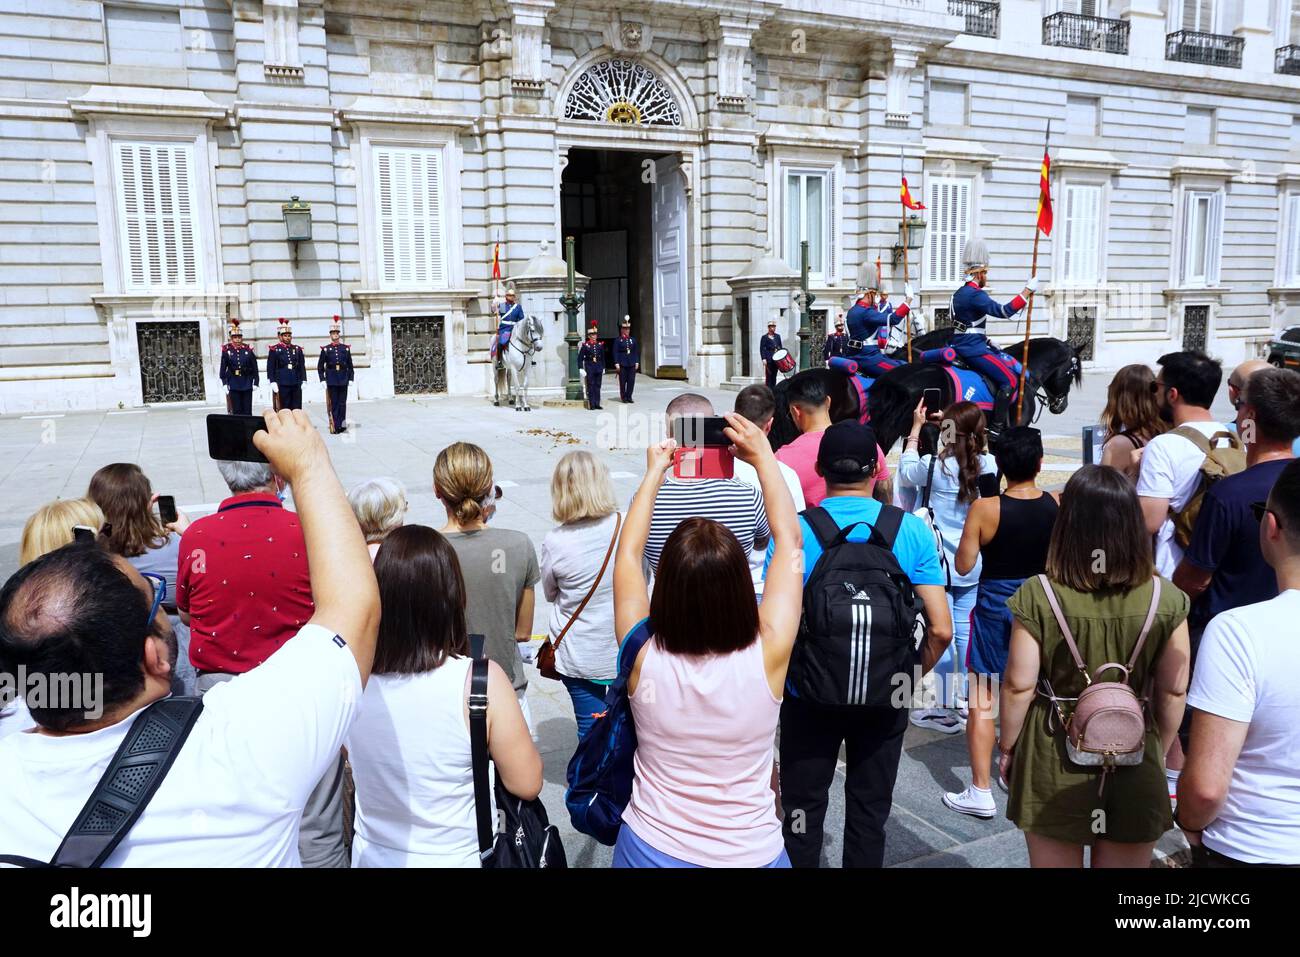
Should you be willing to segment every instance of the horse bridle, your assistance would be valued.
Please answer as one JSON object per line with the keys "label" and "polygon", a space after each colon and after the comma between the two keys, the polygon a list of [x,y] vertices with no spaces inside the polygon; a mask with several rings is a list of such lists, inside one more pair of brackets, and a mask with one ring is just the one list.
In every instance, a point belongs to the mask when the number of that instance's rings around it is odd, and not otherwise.
{"label": "horse bridle", "polygon": [[[538,349],[537,345],[540,341],[540,338],[537,339],[529,338],[529,348],[525,349],[517,344],[519,337],[512,334],[507,347],[515,349],[526,359],[534,354]],[[528,317],[521,323],[527,328],[532,317]]]}

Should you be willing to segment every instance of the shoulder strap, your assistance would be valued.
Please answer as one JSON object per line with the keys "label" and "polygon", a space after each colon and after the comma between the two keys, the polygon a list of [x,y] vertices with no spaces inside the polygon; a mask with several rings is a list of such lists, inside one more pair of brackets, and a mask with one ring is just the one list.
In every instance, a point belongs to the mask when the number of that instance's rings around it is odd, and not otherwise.
{"label": "shoulder strap", "polygon": [[1046,574],[1039,574],[1038,578],[1065,641],[1078,669],[1084,673],[1086,679],[1090,680],[1090,676],[1073,637],[1054,591]]}
{"label": "shoulder strap", "polygon": [[[119,845],[144,811],[164,779],[203,709],[202,701],[199,697],[173,696],[156,702],[148,707],[135,719],[105,771],[48,865],[52,867],[96,868],[101,866]],[[41,864],[25,858],[2,855],[0,863]]]}
{"label": "shoulder strap", "polygon": [[873,535],[879,539],[878,544],[887,549],[892,549],[895,540],[903,522],[904,514],[903,510],[894,506],[882,503],[880,512],[873,528]]}
{"label": "shoulder strap", "polygon": [[938,457],[938,450],[931,454],[931,461],[929,465],[926,483],[923,490],[921,505],[924,508],[928,508],[934,474]]}
{"label": "shoulder strap", "polygon": [[1171,433],[1178,435],[1192,442],[1204,454],[1208,454],[1212,448],[1210,439],[1197,429],[1189,425],[1176,427]]}
{"label": "shoulder strap", "polygon": [[624,639],[620,647],[618,657],[619,679],[624,680],[629,677],[634,666],[636,658],[653,633],[650,621],[647,617],[633,628]]}
{"label": "shoulder strap", "polygon": [[578,619],[597,589],[603,577],[615,548],[621,527],[622,513],[616,513],[616,523],[603,562],[590,588],[557,637],[552,644],[553,650],[558,650],[560,644],[571,627]]}
{"label": "shoulder strap", "polygon": [[1127,666],[1127,671],[1131,673],[1137,661],[1146,639],[1153,624],[1158,608],[1162,589],[1160,576],[1154,576],[1151,601],[1147,614],[1136,644]]}
{"label": "shoulder strap", "polygon": [[799,513],[807,522],[823,550],[829,549],[842,530],[824,507],[818,506],[812,506]]}
{"label": "shoulder strap", "polygon": [[488,774],[487,725],[488,693],[488,660],[476,654],[472,659],[470,688],[468,700],[472,764],[476,819],[481,862],[485,862],[491,857],[494,843],[494,831]]}

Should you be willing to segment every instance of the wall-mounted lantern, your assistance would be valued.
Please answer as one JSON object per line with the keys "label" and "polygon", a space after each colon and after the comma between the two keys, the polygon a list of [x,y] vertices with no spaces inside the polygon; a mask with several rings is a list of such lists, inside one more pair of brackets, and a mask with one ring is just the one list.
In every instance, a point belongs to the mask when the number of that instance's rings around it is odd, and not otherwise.
{"label": "wall-mounted lantern", "polygon": [[899,222],[899,240],[892,248],[892,263],[895,269],[903,257],[903,250],[913,251],[922,249],[924,245],[925,232],[927,224],[925,219],[921,216],[915,215],[908,215],[905,222]]}
{"label": "wall-mounted lantern", "polygon": [[282,214],[286,229],[286,237],[292,248],[293,264],[297,269],[298,261],[298,244],[305,241],[310,241],[312,237],[312,221],[310,204],[299,201],[299,196],[291,196],[291,201],[282,205]]}

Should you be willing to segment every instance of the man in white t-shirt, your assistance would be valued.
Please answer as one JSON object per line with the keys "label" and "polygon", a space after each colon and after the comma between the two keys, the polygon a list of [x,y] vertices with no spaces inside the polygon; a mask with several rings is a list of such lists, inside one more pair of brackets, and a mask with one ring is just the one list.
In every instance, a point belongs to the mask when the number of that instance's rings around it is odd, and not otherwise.
{"label": "man in white t-shirt", "polygon": [[[738,395],[733,410],[760,428],[766,435],[770,434],[775,413],[775,395],[766,385],[756,384],[745,387]],[[757,542],[749,554],[749,563],[756,594],[761,597],[764,583],[763,570],[767,548],[765,541],[760,547]],[[796,512],[802,512],[806,505],[798,474],[786,464],[778,462],[778,467],[794,502]],[[761,491],[756,470],[747,463],[736,459],[734,466],[735,478]]]}
{"label": "man in white t-shirt", "polygon": [[1226,611],[1213,618],[1202,637],[1188,703],[1194,709],[1188,759],[1180,779],[1175,820],[1188,835],[1198,866],[1223,867],[1257,864],[1300,866],[1300,724],[1297,720],[1296,676],[1300,674],[1300,641],[1295,624],[1300,618],[1300,461],[1292,461],[1276,480],[1267,503],[1255,508],[1261,513],[1260,544],[1266,561],[1275,571],[1280,592],[1276,598]]}
{"label": "man in white t-shirt", "polygon": [[[146,810],[107,861],[107,866],[203,866],[258,867],[299,865],[298,826],[309,793],[338,754],[371,668],[379,617],[378,589],[365,543],[319,435],[303,412],[286,410],[267,414],[267,428],[253,440],[275,470],[292,484],[312,572],[313,617],[261,666],[207,692],[199,717]],[[140,711],[168,695],[177,653],[176,639],[151,585],[127,561],[93,546],[72,544],[23,567],[0,590],[0,666],[11,671],[24,664],[29,676],[103,674],[102,693],[93,710],[27,697],[37,728],[0,740],[0,853],[50,861]]]}
{"label": "man in white t-shirt", "polygon": [[[1136,487],[1148,531],[1154,536],[1154,558],[1157,572],[1171,578],[1183,556],[1183,549],[1176,540],[1170,512],[1180,512],[1197,490],[1205,454],[1188,438],[1171,432],[1154,437],[1141,452],[1141,465]],[[1161,417],[1174,429],[1185,426],[1194,429],[1209,438],[1227,427],[1213,419],[1210,409],[1222,379],[1221,364],[1199,352],[1184,351],[1164,355],[1159,360],[1160,370],[1154,384]]]}

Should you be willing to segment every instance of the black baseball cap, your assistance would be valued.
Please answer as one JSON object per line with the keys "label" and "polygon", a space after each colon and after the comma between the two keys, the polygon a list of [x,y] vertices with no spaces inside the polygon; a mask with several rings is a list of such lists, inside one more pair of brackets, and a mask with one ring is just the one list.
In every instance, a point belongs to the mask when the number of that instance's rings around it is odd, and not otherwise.
{"label": "black baseball cap", "polygon": [[877,442],[873,429],[869,426],[850,419],[835,423],[823,432],[816,461],[826,479],[837,484],[855,484],[868,478],[874,473],[877,460]]}

